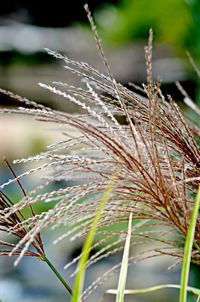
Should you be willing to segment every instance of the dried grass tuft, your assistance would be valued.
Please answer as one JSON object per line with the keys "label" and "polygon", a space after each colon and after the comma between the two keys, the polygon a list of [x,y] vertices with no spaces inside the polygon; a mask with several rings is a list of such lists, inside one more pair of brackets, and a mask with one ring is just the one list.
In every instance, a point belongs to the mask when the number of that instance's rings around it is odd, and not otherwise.
{"label": "dried grass tuft", "polygon": [[[38,244],[38,234],[46,227],[56,228],[62,225],[66,226],[66,232],[55,241],[56,244],[68,236],[73,240],[84,237],[87,233],[96,211],[102,193],[107,187],[113,171],[117,165],[120,171],[117,182],[99,223],[97,235],[104,235],[102,239],[92,245],[100,249],[88,261],[88,267],[99,260],[112,254],[123,250],[127,229],[122,227],[119,231],[113,231],[113,227],[129,220],[130,212],[133,216],[132,237],[130,245],[141,246],[138,256],[130,257],[130,262],[160,255],[172,255],[177,263],[182,260],[184,243],[194,202],[194,197],[200,182],[200,149],[196,143],[195,136],[199,137],[200,129],[186,121],[179,108],[170,95],[165,98],[162,93],[159,81],[154,82],[152,76],[152,45],[153,33],[150,29],[149,43],[145,50],[145,54],[147,69],[147,84],[138,89],[147,97],[142,97],[118,83],[113,79],[91,16],[86,7],[95,36],[98,48],[102,57],[107,71],[106,76],[84,62],[76,62],[63,55],[48,49],[49,54],[63,61],[66,69],[80,77],[85,84],[85,88],[70,86],[65,83],[55,82],[51,85],[40,84],[40,86],[57,95],[61,96],[66,100],[79,105],[85,112],[81,115],[73,116],[24,99],[9,92],[1,91],[33,107],[32,108],[2,109],[0,113],[14,113],[31,115],[44,122],[62,126],[62,130],[65,134],[63,140],[50,146],[48,150],[33,157],[16,160],[15,163],[35,162],[37,167],[16,177],[0,186],[1,190],[12,183],[18,181],[29,174],[44,170],[49,172],[49,177],[45,178],[44,182],[14,205],[2,191],[0,195],[1,207],[1,230],[17,235],[20,240],[16,247],[0,241],[0,245],[7,247],[0,254],[8,254],[12,253],[18,255],[18,262],[24,254],[38,256],[29,250],[29,246]],[[25,219],[21,214],[24,207],[31,206],[39,200],[43,202],[57,202],[49,211]],[[47,193],[39,193],[47,186],[56,180],[68,181],[70,179],[82,180],[80,184],[63,188]],[[200,218],[198,218],[192,255],[192,259],[194,263],[200,264]],[[83,297],[109,276],[108,271],[84,293]],[[68,132],[69,126],[79,131],[81,136],[73,138]],[[189,100],[198,115],[199,111],[178,83],[185,99]],[[144,247],[150,242],[156,242],[154,251]],[[66,268],[78,261],[79,256],[70,263],[66,264]],[[123,124],[119,122],[121,117],[127,120]],[[109,272],[114,273],[115,267]]]}

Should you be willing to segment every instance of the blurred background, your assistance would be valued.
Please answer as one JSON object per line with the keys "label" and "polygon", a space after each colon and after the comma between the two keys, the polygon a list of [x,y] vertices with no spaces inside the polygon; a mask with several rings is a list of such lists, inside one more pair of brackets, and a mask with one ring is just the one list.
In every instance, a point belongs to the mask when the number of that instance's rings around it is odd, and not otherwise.
{"label": "blurred background", "polygon": [[[188,59],[186,51],[190,53],[198,65],[200,58],[200,0],[112,0],[108,1],[98,0],[88,0],[89,7],[94,17],[99,33],[102,38],[104,49],[114,77],[125,86],[130,82],[137,84],[146,83],[146,73],[144,55],[144,47],[147,43],[149,29],[152,28],[154,33],[153,58],[153,70],[155,79],[159,76],[162,81],[162,88],[164,93],[171,94],[183,109],[182,96],[174,83],[179,80],[187,92],[200,105],[200,89],[199,80]],[[102,62],[99,58],[94,39],[83,6],[85,2],[81,0],[49,2],[43,1],[8,0],[2,2],[0,6],[0,87],[12,91],[28,98],[58,109],[73,113],[80,109],[61,101],[55,96],[46,92],[38,86],[38,82],[48,83],[55,80],[77,85],[79,79],[75,78],[63,68],[62,62],[54,59],[46,54],[45,47],[62,52],[72,59],[84,61],[103,72],[105,72]],[[54,301],[66,301],[65,294],[62,288],[44,265],[29,259],[23,261],[18,268],[14,270],[12,259],[1,256],[0,263],[1,268],[0,283],[0,300],[7,302]],[[19,116],[5,116],[0,116],[0,159],[4,154],[9,161],[19,157],[24,157],[45,150],[45,146],[60,139],[58,132],[49,130],[43,125],[30,118]],[[179,282],[179,269],[170,272],[166,270],[171,260],[167,259],[161,262],[153,260],[135,266],[132,270],[129,287],[143,287],[153,285],[157,283]],[[69,275],[62,270],[65,263],[80,251],[81,246],[63,243],[63,245],[56,248],[50,244],[53,240],[51,232],[47,233],[47,246],[49,254],[57,264],[63,274]],[[0,107],[14,107],[20,104],[0,93]],[[164,293],[148,295],[148,301],[169,301],[169,290],[165,298]],[[11,177],[2,161],[0,165],[0,179],[2,183]],[[98,275],[106,265],[107,268],[120,261],[120,257],[115,257],[107,262],[103,262],[99,268]],[[191,278],[191,285],[198,285],[198,270],[194,268]],[[187,110],[186,114],[198,124],[197,117]],[[19,198],[17,191],[10,190],[11,197],[16,200]],[[88,283],[97,275],[95,268],[89,276]],[[177,296],[173,291],[170,297],[173,301],[177,301]],[[116,286],[116,279],[110,281],[110,287]],[[23,171],[23,167],[16,167],[17,174]],[[138,297],[138,301],[147,301],[145,297]],[[25,181],[25,185],[29,190],[30,182]],[[36,184],[38,180],[33,178],[31,183]]]}

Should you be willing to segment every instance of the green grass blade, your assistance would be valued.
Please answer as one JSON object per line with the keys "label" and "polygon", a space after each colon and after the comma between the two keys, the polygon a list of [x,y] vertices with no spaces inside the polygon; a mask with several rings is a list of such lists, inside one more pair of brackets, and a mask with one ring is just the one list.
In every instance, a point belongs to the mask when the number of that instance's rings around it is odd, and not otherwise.
{"label": "green grass blade", "polygon": [[[163,285],[152,286],[154,287],[149,287],[141,289],[130,289],[124,290],[124,294],[127,295],[139,294],[143,294],[159,290],[169,288],[180,289],[180,285],[172,284],[161,284]],[[188,285],[187,290],[187,291],[193,293],[195,295],[199,296],[200,294],[200,289],[195,288],[193,287],[189,287]],[[116,295],[118,290],[116,289],[110,289],[106,291],[106,294],[112,294]]]}
{"label": "green grass blade", "polygon": [[128,268],[128,264],[130,245],[131,238],[132,222],[132,212],[129,217],[128,229],[127,236],[125,244],[124,251],[123,255],[121,268],[118,282],[118,286],[116,298],[116,302],[124,302],[124,294],[126,283]]}
{"label": "green grass blade", "polygon": [[111,192],[116,181],[117,176],[117,172],[115,172],[109,182],[103,194],[98,206],[96,214],[93,220],[92,224],[85,241],[84,244],[82,251],[82,256],[79,261],[78,264],[78,268],[74,283],[73,292],[71,302],[80,302],[81,300],[81,296],[83,288],[84,280],[85,276],[86,264],[89,257],[89,252],[93,242],[98,225],[98,224],[103,213],[105,207],[110,197]]}
{"label": "green grass blade", "polygon": [[199,186],[197,194],[195,201],[193,210],[189,225],[189,227],[187,232],[183,258],[182,268],[181,275],[181,284],[180,291],[179,302],[186,302],[187,298],[187,288],[189,276],[191,257],[191,255],[194,239],[196,224],[196,222],[198,217],[200,202],[200,186]]}

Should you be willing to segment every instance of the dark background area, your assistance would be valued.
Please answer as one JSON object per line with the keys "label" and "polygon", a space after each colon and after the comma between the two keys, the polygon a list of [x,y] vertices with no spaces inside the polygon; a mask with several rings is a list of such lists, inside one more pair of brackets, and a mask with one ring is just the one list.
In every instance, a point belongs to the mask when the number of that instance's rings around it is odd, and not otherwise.
{"label": "dark background area", "polygon": [[[6,18],[10,18],[14,20],[39,26],[46,27],[64,27],[72,24],[72,23],[77,21],[82,22],[87,22],[87,18],[85,13],[83,7],[86,2],[82,0],[68,1],[13,1],[10,0],[6,1],[2,1],[0,9],[0,16],[5,19],[1,21],[7,22],[6,21]],[[88,0],[87,2],[89,6],[92,14],[96,8],[106,2],[108,3],[117,4],[117,0],[104,1],[102,0]]]}
{"label": "dark background area", "polygon": [[[174,85],[175,80],[181,81],[188,90],[189,95],[199,103],[199,80],[188,62],[186,51],[187,49],[198,63],[200,50],[200,1],[176,0],[151,1],[143,0],[138,1],[132,0],[88,0],[87,2],[94,17],[101,36],[105,42],[113,47],[110,56],[108,51],[108,56],[115,77],[125,85],[129,80],[137,83],[144,82],[146,78],[143,47],[147,41],[149,28],[154,28],[154,45],[162,45],[158,52],[154,52],[156,59],[162,60],[162,66],[165,58],[171,58],[165,64],[166,68],[158,68],[155,73],[163,79],[163,90],[171,94],[175,99],[180,100],[181,96]],[[26,35],[33,36],[33,41],[38,38],[52,40],[53,49],[59,50],[71,55],[69,48],[74,49],[74,54],[79,48],[78,56],[73,58],[87,61],[88,57],[84,56],[84,52],[91,56],[87,49],[81,50],[80,37],[84,40],[84,36],[79,35],[76,42],[76,32],[72,42],[70,30],[78,26],[89,29],[88,21],[84,7],[85,1],[81,0],[67,1],[15,1],[8,0],[1,3],[0,10],[0,28],[5,28],[3,43],[1,47],[3,33],[0,34],[0,86],[9,90],[15,89],[19,94],[21,87],[18,83],[15,87],[9,79],[12,72],[11,67],[17,64],[29,66],[49,63],[53,61],[43,50],[46,44],[39,44],[38,48],[31,48],[31,44]],[[121,66],[123,62],[123,56],[129,58],[131,67],[127,72],[127,76],[123,77],[120,73],[122,69],[118,68],[119,74],[115,70],[117,60]],[[121,60],[114,58],[116,51],[129,43],[133,43],[128,52],[121,52]],[[2,104],[9,101],[1,96],[0,100]],[[134,55],[130,55],[131,47],[133,51],[140,45]],[[66,35],[60,35],[61,31],[66,29]],[[96,58],[88,63],[96,64]],[[36,95],[36,100],[44,100]],[[19,72],[14,69],[12,75]],[[124,70],[129,65],[125,63]],[[6,35],[9,41],[6,43]],[[21,90],[22,94],[27,92]]]}
{"label": "dark background area", "polygon": [[[91,12],[94,16],[100,34],[105,42],[120,48],[123,45],[129,43],[143,43],[147,41],[149,28],[153,28],[155,45],[160,43],[163,47],[159,51],[162,58],[171,58],[171,63],[173,58],[177,58],[181,60],[180,64],[171,64],[173,74],[178,70],[176,79],[184,83],[189,90],[191,97],[195,97],[199,102],[199,82],[188,61],[185,50],[189,51],[198,63],[200,50],[200,1],[196,0],[191,1],[187,0],[165,0],[161,1],[157,0],[152,1],[144,0],[137,1],[135,0],[87,0]],[[41,1],[10,0],[6,1],[2,1],[0,8],[0,27],[9,29],[5,33],[8,38],[8,43],[3,40],[4,44],[1,50],[1,36],[0,39],[0,66],[9,66],[16,63],[29,65],[34,64],[48,63],[52,60],[43,51],[43,45],[36,49],[27,48],[20,47],[20,38],[17,34],[17,29],[20,25],[26,25],[29,30],[37,28],[44,32],[42,39],[45,35],[45,30],[54,31],[49,39],[56,34],[55,29],[61,29],[72,28],[78,24],[83,28],[89,28],[88,21],[84,7],[86,1],[82,0],[66,1]],[[125,79],[119,75],[118,79],[125,84],[129,81],[133,81],[139,83],[145,80],[146,75],[144,67],[139,66],[139,70],[140,75],[135,75],[138,73],[137,68],[134,75],[134,71]],[[161,72],[160,76],[163,78],[163,82],[175,98],[180,98],[180,94],[176,92],[168,85],[174,83],[175,79],[166,71],[166,78]],[[68,51],[67,45],[59,41],[59,45],[54,45],[54,49]],[[9,89],[9,85],[0,82],[1,87]],[[26,27],[21,35],[21,42],[25,44],[23,35]],[[15,36],[17,41],[12,44],[9,38],[15,40]],[[132,70],[138,61],[136,57]],[[4,72],[6,78],[6,67],[0,73]],[[38,33],[32,36],[37,39]],[[79,43],[74,48],[80,48]],[[140,47],[137,52],[142,52]],[[68,36],[66,32],[66,40],[68,40]],[[12,34],[14,28],[16,32]],[[27,45],[31,42],[27,40]],[[57,39],[63,39],[63,36]],[[70,38],[69,44],[72,44]],[[144,52],[141,57],[144,58]],[[130,57],[130,61],[134,58]]]}

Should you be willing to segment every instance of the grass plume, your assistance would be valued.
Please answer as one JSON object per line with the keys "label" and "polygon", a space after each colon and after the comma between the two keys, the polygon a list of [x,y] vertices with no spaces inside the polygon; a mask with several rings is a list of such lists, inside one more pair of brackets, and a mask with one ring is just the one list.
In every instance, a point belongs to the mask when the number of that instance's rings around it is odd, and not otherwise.
{"label": "grass plume", "polygon": [[[0,113],[13,113],[30,115],[41,121],[61,127],[64,134],[63,140],[49,146],[47,150],[34,156],[15,160],[14,163],[36,162],[36,167],[0,185],[1,190],[31,174],[44,171],[50,173],[40,185],[26,195],[16,204],[12,204],[6,195],[1,191],[1,228],[18,236],[20,240],[16,246],[0,243],[18,256],[17,264],[23,256],[32,253],[29,249],[30,245],[38,246],[41,251],[38,234],[45,228],[65,226],[66,230],[54,243],[58,243],[68,237],[72,240],[85,237],[89,231],[103,193],[107,190],[113,171],[117,165],[120,172],[112,192],[112,196],[107,200],[96,230],[96,235],[103,235],[103,239],[88,245],[87,253],[96,247],[100,248],[93,256],[84,260],[86,268],[100,260],[124,249],[125,238],[127,231],[125,227],[113,232],[112,227],[129,221],[130,213],[134,218],[134,223],[129,231],[130,246],[143,245],[140,254],[133,256],[137,260],[164,255],[169,255],[175,258],[175,262],[181,262],[183,258],[184,244],[194,205],[194,197],[200,184],[200,149],[196,142],[200,137],[200,129],[186,120],[175,102],[170,95],[164,96],[161,90],[161,84],[159,80],[154,83],[152,73],[152,45],[153,33],[150,29],[149,42],[145,50],[147,73],[147,84],[143,84],[136,93],[118,83],[112,76],[91,16],[86,8],[95,36],[98,48],[106,69],[105,75],[84,62],[77,62],[55,51],[45,50],[55,58],[63,61],[65,69],[81,78],[85,84],[84,88],[72,86],[58,81],[51,84],[39,83],[41,87],[54,94],[63,97],[64,101],[79,105],[83,111],[82,115],[72,115],[52,109],[1,89],[0,92],[11,96],[26,105],[31,105],[31,108],[21,107],[14,109],[1,109]],[[18,219],[25,207],[31,208],[39,200],[43,202],[56,202],[54,206],[46,212],[23,219]],[[200,220],[198,216],[196,223],[191,253],[191,261],[200,265]],[[78,184],[45,193],[40,192],[56,180],[66,182],[70,179],[82,180]],[[118,265],[102,276],[83,292],[82,300],[121,266]],[[148,242],[155,242],[161,244],[152,251],[148,249]],[[66,264],[66,268],[79,261],[83,255],[80,255],[70,263]],[[74,137],[70,134],[72,129],[78,130],[79,136]],[[193,106],[198,115],[200,110]],[[132,261],[131,255],[127,261]],[[10,253],[5,249],[3,253]],[[125,122],[121,123],[122,118]]]}

